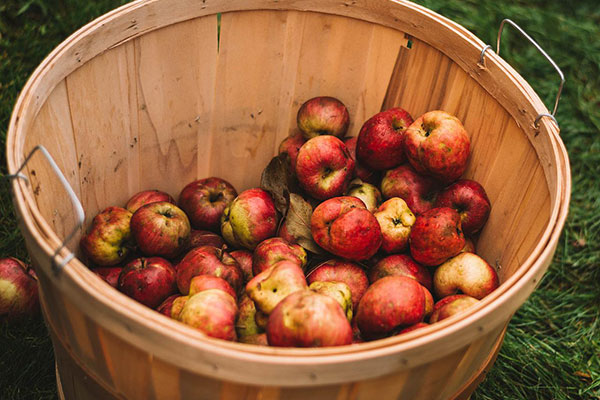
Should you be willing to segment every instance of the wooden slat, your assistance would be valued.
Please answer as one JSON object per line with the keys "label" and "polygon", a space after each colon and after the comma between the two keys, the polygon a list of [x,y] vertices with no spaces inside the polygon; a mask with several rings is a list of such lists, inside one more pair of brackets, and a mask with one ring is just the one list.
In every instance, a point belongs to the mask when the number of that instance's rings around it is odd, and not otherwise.
{"label": "wooden slat", "polygon": [[[77,156],[65,81],[61,81],[52,92],[47,101],[41,109],[32,127],[31,135],[27,135],[25,149],[28,154],[37,144],[42,144],[48,151],[60,169],[77,196],[81,198],[79,169],[77,167]],[[41,153],[37,152],[30,160],[27,166],[27,171],[37,204],[44,217],[51,223],[57,235],[64,239],[76,226],[75,210],[58,178]],[[74,252],[77,248],[77,241],[73,240],[68,247]],[[62,201],[56,201],[59,197]]]}
{"label": "wooden slat", "polygon": [[140,189],[157,189],[166,191],[176,198],[184,185],[198,178],[203,178],[208,170],[211,150],[210,139],[211,112],[214,94],[217,47],[217,19],[208,17],[179,23],[145,35],[135,40],[135,58],[139,121],[139,145],[141,156],[139,161]]}
{"label": "wooden slat", "polygon": [[140,188],[139,173],[139,146],[135,145],[139,138],[135,89],[134,52],[133,43],[128,43],[102,54],[72,73],[66,80],[69,103],[72,117],[80,173],[81,191],[81,199],[86,211],[86,225],[101,210],[110,205],[123,206],[127,200],[129,195]]}

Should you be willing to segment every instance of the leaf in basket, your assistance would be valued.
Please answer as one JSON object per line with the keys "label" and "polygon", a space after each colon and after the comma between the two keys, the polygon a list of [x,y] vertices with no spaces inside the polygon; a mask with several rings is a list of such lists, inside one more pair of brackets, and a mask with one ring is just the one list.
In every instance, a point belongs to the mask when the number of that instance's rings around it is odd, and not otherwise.
{"label": "leaf in basket", "polygon": [[290,182],[293,178],[289,166],[290,165],[287,153],[283,153],[273,158],[262,172],[260,187],[269,192],[274,200],[276,209],[283,215],[285,215],[288,208],[290,189]]}
{"label": "leaf in basket", "polygon": [[312,236],[311,225],[312,208],[310,204],[299,195],[292,192],[289,196],[289,206],[286,217],[286,227],[290,235],[296,238],[299,245],[313,253],[320,254],[324,254],[324,250],[315,243]]}

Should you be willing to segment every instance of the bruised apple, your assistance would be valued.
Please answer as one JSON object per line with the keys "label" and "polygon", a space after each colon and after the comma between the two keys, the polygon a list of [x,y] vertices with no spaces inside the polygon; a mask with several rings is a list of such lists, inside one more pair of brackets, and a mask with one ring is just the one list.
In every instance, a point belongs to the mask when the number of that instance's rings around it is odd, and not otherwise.
{"label": "bruised apple", "polygon": [[369,281],[367,275],[363,269],[356,264],[348,261],[336,259],[332,259],[322,263],[313,270],[307,276],[307,281],[309,285],[315,282],[341,282],[346,284],[350,289],[354,311],[356,311],[359,302],[369,285]]}
{"label": "bruised apple", "polygon": [[430,271],[425,267],[414,261],[409,255],[403,254],[394,254],[381,259],[374,266],[370,268],[368,276],[371,283],[387,276],[404,276],[414,279],[429,290],[432,290],[432,277]]}
{"label": "bruised apple", "polygon": [[256,247],[253,254],[252,265],[253,274],[256,275],[281,261],[289,261],[297,263],[301,268],[305,267],[307,260],[307,252],[299,245],[295,244],[291,244],[281,237],[274,237],[265,240]]}
{"label": "bruised apple", "polygon": [[311,232],[316,243],[324,249],[340,257],[351,260],[365,260],[371,258],[378,250],[382,241],[381,230],[376,218],[366,208],[362,200],[349,196],[343,196],[330,199],[323,202],[316,207],[311,218]]}
{"label": "bruised apple", "polygon": [[359,303],[356,318],[359,329],[364,337],[377,337],[390,333],[396,329],[422,322],[425,316],[426,308],[426,300],[423,288],[416,280],[403,276],[388,276],[374,282],[367,290]]}
{"label": "bruised apple", "polygon": [[406,155],[410,163],[417,172],[429,175],[445,183],[455,182],[466,170],[470,147],[470,139],[465,129],[459,119],[445,111],[435,110],[426,113],[419,117],[406,129],[404,142]]}
{"label": "bruised apple", "polygon": [[204,290],[194,295],[189,297],[178,316],[178,320],[202,332],[208,336],[234,342],[237,338],[235,324],[238,312],[237,304],[233,297],[221,290],[217,289]]}
{"label": "bruised apple", "polygon": [[302,290],[289,295],[278,304],[269,316],[266,332],[269,345],[281,347],[325,347],[351,344],[353,339],[353,332],[347,317],[337,301],[328,296],[308,290]]}
{"label": "bruised apple", "polygon": [[411,256],[418,262],[426,266],[436,266],[441,264],[450,258],[458,254],[465,245],[465,238],[461,229],[461,225],[460,216],[456,210],[446,207],[432,209],[417,217],[410,234],[409,239]]}
{"label": "bruised apple", "polygon": [[381,190],[382,194],[385,199],[396,197],[402,198],[407,204],[410,209],[415,215],[419,215],[434,207],[435,198],[439,189],[439,183],[432,178],[418,173],[409,164],[404,164],[385,172],[381,184]]}
{"label": "bruised apple", "polygon": [[90,229],[88,233],[83,236],[80,241],[80,245],[83,252],[93,263],[99,266],[113,266],[125,260],[130,252],[131,247],[131,235],[130,222],[133,214],[124,208],[111,206],[105,209],[95,216]]}
{"label": "bruised apple", "polygon": [[404,200],[398,197],[394,197],[387,200],[378,207],[374,214],[380,226],[382,234],[382,242],[381,249],[388,254],[399,253],[403,251],[407,248],[409,236],[413,225],[415,222],[415,217]]}
{"label": "bruised apple", "polygon": [[307,289],[308,286],[303,271],[297,263],[289,261],[280,261],[280,262],[260,273],[247,283],[246,288],[247,295],[255,302],[257,309],[266,314],[270,314],[277,304],[289,295],[299,290]]}

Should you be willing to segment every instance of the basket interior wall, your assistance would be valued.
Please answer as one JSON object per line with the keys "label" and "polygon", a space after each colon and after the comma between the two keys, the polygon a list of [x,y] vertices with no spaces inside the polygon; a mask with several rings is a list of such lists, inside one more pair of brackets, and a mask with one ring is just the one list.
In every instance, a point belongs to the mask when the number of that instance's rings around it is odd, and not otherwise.
{"label": "basket interior wall", "polygon": [[[478,250],[490,263],[498,265],[502,281],[510,276],[538,243],[550,216],[550,194],[539,156],[517,123],[502,106],[450,58],[424,42],[393,29],[345,17],[298,11],[256,11],[223,13],[219,26],[216,15],[198,18],[155,30],[105,51],[73,72],[57,85],[41,109],[25,139],[25,151],[41,143],[51,152],[85,207],[87,225],[98,211],[110,205],[123,205],[130,196],[140,190],[154,188],[166,191],[177,197],[184,184],[201,177],[218,176],[230,180],[239,191],[258,185],[261,171],[275,153],[281,140],[296,129],[295,115],[302,101],[319,94],[339,97],[349,108],[351,119],[350,134],[356,135],[363,121],[380,110],[394,106],[406,108],[415,118],[428,110],[443,109],[460,117],[471,137],[472,152],[466,177],[478,180],[485,187],[493,206],[490,219],[478,241]],[[34,157],[27,168],[39,209],[61,238],[75,225],[73,207],[41,157]]]}

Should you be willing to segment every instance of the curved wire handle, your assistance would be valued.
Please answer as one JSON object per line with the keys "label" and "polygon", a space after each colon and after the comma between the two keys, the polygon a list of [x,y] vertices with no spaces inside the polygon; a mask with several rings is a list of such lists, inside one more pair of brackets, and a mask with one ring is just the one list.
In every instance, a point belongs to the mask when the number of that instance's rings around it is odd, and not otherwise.
{"label": "curved wire handle", "polygon": [[[556,98],[554,103],[554,107],[552,113],[543,113],[538,115],[534,123],[536,128],[539,126],[540,119],[544,117],[548,117],[552,119],[558,127],[558,123],[555,117],[565,80],[564,74],[554,61],[533,38],[526,33],[523,29],[510,19],[503,19],[500,25],[497,38],[496,54],[500,56],[500,47],[502,34],[505,24],[507,23],[515,28],[520,33],[543,55],[559,74],[561,80]],[[490,45],[486,45],[481,52],[480,63],[483,65],[485,52],[492,47]]]}
{"label": "curved wire handle", "polygon": [[85,219],[85,214],[82,205],[62,172],[50,154],[43,145],[38,145],[33,148],[17,171],[13,174],[5,175],[6,178],[14,179],[19,178],[25,180],[29,185],[29,179],[21,172],[35,153],[39,151],[44,155],[66,191],[75,209],[77,217],[77,225],[67,236],[59,247],[55,251],[52,256],[52,268],[54,273],[58,274],[67,263],[75,257],[74,253],[70,252],[60,262],[56,261],[59,254],[76,234],[79,229],[83,226]]}

